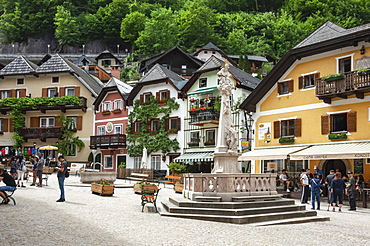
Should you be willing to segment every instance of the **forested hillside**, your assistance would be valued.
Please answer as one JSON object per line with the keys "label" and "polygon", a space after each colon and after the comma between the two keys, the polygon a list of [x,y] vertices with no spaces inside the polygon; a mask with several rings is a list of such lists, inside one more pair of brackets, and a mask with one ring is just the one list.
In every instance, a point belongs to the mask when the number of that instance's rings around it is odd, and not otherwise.
{"label": "forested hillside", "polygon": [[148,56],[178,45],[188,51],[194,51],[195,47],[204,45],[209,42],[225,48],[226,52],[230,54],[241,54],[250,53],[258,55],[268,54],[279,57],[319,26],[328,20],[347,28],[370,22],[370,0],[364,0],[190,0],[11,0],[0,0],[1,15],[0,26],[0,32],[3,36],[2,42],[8,43],[25,41],[29,38],[47,33],[53,33],[61,45],[79,46],[94,40],[103,39],[107,42],[121,38],[130,43],[133,50]]}

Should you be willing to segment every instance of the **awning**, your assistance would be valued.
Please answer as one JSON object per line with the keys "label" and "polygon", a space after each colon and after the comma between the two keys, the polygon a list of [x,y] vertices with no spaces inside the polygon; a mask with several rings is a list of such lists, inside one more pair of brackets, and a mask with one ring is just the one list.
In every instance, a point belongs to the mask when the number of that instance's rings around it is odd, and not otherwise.
{"label": "awning", "polygon": [[334,143],[330,144],[314,145],[308,148],[298,152],[290,155],[290,160],[310,160],[333,159],[357,159],[370,158],[370,142],[353,142],[351,143]]}
{"label": "awning", "polygon": [[309,146],[301,146],[299,147],[282,147],[270,148],[256,149],[252,151],[244,153],[238,158],[239,161],[254,160],[270,160],[287,159],[290,154],[304,149],[308,147]]}
{"label": "awning", "polygon": [[212,152],[188,152],[190,153],[185,153],[178,157],[173,160],[176,162],[183,162],[187,164],[191,164],[195,162],[202,161],[213,161],[213,157],[210,155],[214,153]]}
{"label": "awning", "polygon": [[193,95],[202,94],[211,93],[216,89],[218,88],[216,87],[209,87],[211,88],[206,88],[197,90],[189,93],[187,94],[188,96]]}

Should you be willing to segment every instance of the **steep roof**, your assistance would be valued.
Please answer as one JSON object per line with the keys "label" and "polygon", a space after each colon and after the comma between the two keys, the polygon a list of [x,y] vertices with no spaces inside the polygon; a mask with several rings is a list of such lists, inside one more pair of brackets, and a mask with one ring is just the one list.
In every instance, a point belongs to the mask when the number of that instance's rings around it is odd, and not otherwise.
{"label": "steep roof", "polygon": [[104,50],[103,52],[98,55],[98,56],[94,59],[98,61],[100,59],[114,58],[118,63],[118,64],[122,64],[118,59],[117,57],[112,54],[112,53],[107,50]]}
{"label": "steep roof", "polygon": [[224,64],[224,61],[223,61],[212,55],[195,73],[202,72],[210,70],[217,69]]}
{"label": "steep roof", "polygon": [[[306,57],[354,45],[362,41],[370,41],[370,23],[349,29],[345,29],[329,21],[321,26],[296,46],[287,52],[271,71],[248,97],[244,101],[241,105],[240,108],[247,110],[249,112],[255,112],[258,103],[292,65],[297,60]],[[329,32],[331,36],[327,36],[325,32]]]}
{"label": "steep roof", "polygon": [[201,49],[207,49],[220,50],[220,48],[215,45],[211,42],[209,42],[209,43],[202,47]]}
{"label": "steep roof", "polygon": [[85,62],[86,63],[89,65],[95,65],[95,62],[91,61],[90,59],[85,56],[87,55],[81,55],[80,57],[76,59],[73,63],[78,66],[85,66]]}
{"label": "steep roof", "polygon": [[37,73],[46,73],[65,72],[73,72],[73,70],[59,54],[55,54],[57,55],[54,55],[45,62],[39,67],[36,70]]}
{"label": "steep roof", "polygon": [[253,90],[254,89],[256,88],[261,81],[261,80],[242,70],[236,67],[232,66],[229,67],[229,72],[233,75],[236,80],[240,82],[240,84]]}
{"label": "steep roof", "polygon": [[183,79],[182,77],[170,70],[164,67],[159,64],[155,64],[139,81],[139,83],[140,83],[157,80],[166,79],[168,78],[169,79],[172,81],[182,81]]}
{"label": "steep roof", "polygon": [[18,56],[18,57],[5,66],[4,68],[0,70],[0,76],[9,75],[16,75],[35,74],[36,70],[38,67],[37,65],[33,63],[28,60],[23,56]]}

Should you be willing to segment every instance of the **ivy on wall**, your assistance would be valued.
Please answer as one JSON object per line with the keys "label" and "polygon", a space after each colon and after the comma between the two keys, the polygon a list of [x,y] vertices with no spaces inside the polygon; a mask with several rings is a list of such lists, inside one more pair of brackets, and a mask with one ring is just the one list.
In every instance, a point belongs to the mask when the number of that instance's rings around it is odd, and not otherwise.
{"label": "ivy on wall", "polygon": [[[165,128],[165,123],[169,118],[172,111],[179,109],[179,104],[172,99],[165,100],[166,106],[157,106],[163,102],[159,102],[152,96],[149,102],[145,102],[145,105],[140,105],[140,101],[136,100],[134,103],[133,110],[128,117],[129,120],[127,128],[127,141],[132,144],[127,146],[127,150],[130,156],[137,156],[142,155],[143,149],[146,146],[148,154],[160,151],[165,154],[172,150],[175,151],[180,148],[177,139],[170,139],[169,136],[170,130]],[[160,118],[159,130],[154,133],[150,131],[150,124],[151,120]],[[142,122],[142,127],[140,132],[133,132],[135,122]]]}
{"label": "ivy on wall", "polygon": [[9,107],[11,111],[11,118],[13,121],[14,131],[13,138],[16,142],[13,148],[21,148],[25,141],[22,136],[19,135],[19,129],[25,126],[25,117],[23,116],[27,110],[34,110],[38,109],[43,106],[52,106],[75,105],[80,105],[81,101],[79,97],[73,96],[64,96],[62,97],[55,97],[51,98],[47,97],[37,97],[31,98],[27,97],[17,98],[8,98],[0,99],[0,107]]}
{"label": "ivy on wall", "polygon": [[56,119],[63,123],[62,124],[62,132],[63,132],[62,136],[57,145],[58,149],[58,152],[62,154],[63,155],[71,155],[71,153],[74,149],[73,145],[77,146],[77,151],[80,152],[85,145],[83,141],[77,137],[74,136],[75,131],[74,130],[76,126],[74,124],[74,120],[71,118],[64,115],[61,115]]}

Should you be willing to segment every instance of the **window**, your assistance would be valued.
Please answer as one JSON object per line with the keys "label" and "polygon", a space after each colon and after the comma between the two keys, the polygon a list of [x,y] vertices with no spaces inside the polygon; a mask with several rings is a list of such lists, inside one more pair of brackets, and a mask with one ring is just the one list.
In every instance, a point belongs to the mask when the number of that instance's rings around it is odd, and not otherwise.
{"label": "window", "polygon": [[102,105],[102,111],[110,111],[111,109],[111,102],[103,102]]}
{"label": "window", "polygon": [[68,123],[68,129],[74,130],[75,128],[76,130],[77,122],[77,117],[70,117],[70,116],[67,118],[72,120]]}
{"label": "window", "polygon": [[169,94],[168,91],[161,91],[160,94],[160,100],[163,100],[161,101],[166,100],[168,99],[167,94]]}
{"label": "window", "polygon": [[40,127],[54,127],[54,123],[55,121],[54,117],[43,117],[41,118],[40,119]]}
{"label": "window", "polygon": [[199,131],[192,131],[194,132],[190,132],[190,142],[195,142],[199,143],[200,141],[200,135]]}
{"label": "window", "polygon": [[122,134],[122,125],[114,125],[114,134]]}
{"label": "window", "polygon": [[102,66],[107,67],[111,65],[111,60],[102,60]]}
{"label": "window", "polygon": [[144,94],[144,102],[149,102],[151,99],[151,95],[153,94],[149,93],[145,93],[147,94]]}
{"label": "window", "polygon": [[206,142],[214,142],[215,140],[215,130],[206,130]]}
{"label": "window", "polygon": [[170,118],[169,121],[169,129],[172,130],[178,130],[176,131],[180,130],[180,124],[181,122],[179,118]]}
{"label": "window", "polygon": [[97,135],[102,136],[100,135],[105,135],[105,126],[98,126],[97,129]]}
{"label": "window", "polygon": [[66,96],[75,96],[75,88],[66,88],[65,91]]}
{"label": "window", "polygon": [[316,87],[315,86],[315,82],[319,77],[320,79],[320,73],[314,73],[310,74],[307,74],[300,77],[299,78],[299,89],[303,89]]}
{"label": "window", "polygon": [[159,131],[159,129],[160,121],[158,120],[153,120],[151,123],[151,131]]}
{"label": "window", "polygon": [[118,109],[122,109],[123,107],[123,101],[121,100],[115,100],[113,103],[113,110]]}
{"label": "window", "polygon": [[59,83],[59,77],[52,77],[52,81],[50,82],[55,83]]}
{"label": "window", "polygon": [[2,99],[7,98],[11,97],[10,96],[10,91],[8,90],[4,90],[6,91],[1,91],[1,97]]}
{"label": "window", "polygon": [[331,119],[332,123],[331,128],[331,132],[340,132],[347,131],[347,114],[345,113],[343,114],[337,114],[331,115]]}
{"label": "window", "polygon": [[354,159],[354,174],[364,174],[364,159]]}
{"label": "window", "polygon": [[4,130],[4,119],[0,119],[0,132],[3,132]]}
{"label": "window", "polygon": [[112,169],[113,167],[113,160],[112,156],[105,156],[104,164],[104,168],[107,169]]}
{"label": "window", "polygon": [[182,65],[181,68],[182,73],[184,76],[187,72],[187,65]]}
{"label": "window", "polygon": [[142,123],[141,122],[137,122],[136,121],[135,126],[134,132],[141,132],[142,130]]}
{"label": "window", "polygon": [[76,145],[74,144],[70,144],[70,146],[66,154],[68,156],[76,156],[76,151],[77,153],[76,149]]}
{"label": "window", "polygon": [[207,87],[207,78],[200,78],[199,81],[199,88]]}
{"label": "window", "polygon": [[350,72],[352,69],[352,57],[344,57],[346,58],[338,59],[338,69],[339,73],[343,73]]}
{"label": "window", "polygon": [[284,137],[290,136],[294,136],[294,120],[284,120],[286,121],[281,121],[281,136]]}
{"label": "window", "polygon": [[55,88],[51,88],[53,89],[48,89],[48,97],[53,98],[57,96],[57,92]]}
{"label": "window", "polygon": [[291,80],[289,81],[279,82],[278,85],[278,93],[279,95],[290,94],[288,93],[293,92],[293,80]]}
{"label": "window", "polygon": [[134,157],[134,169],[140,169],[141,167],[141,165],[142,157]]}
{"label": "window", "polygon": [[152,169],[156,170],[160,170],[161,168],[159,167],[161,167],[160,163],[161,165],[161,160],[160,156],[151,156],[151,165]]}
{"label": "window", "polygon": [[24,85],[24,78],[18,78],[17,81],[17,85]]}
{"label": "window", "polygon": [[16,90],[16,98],[21,98],[21,90]]}

